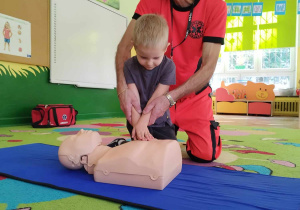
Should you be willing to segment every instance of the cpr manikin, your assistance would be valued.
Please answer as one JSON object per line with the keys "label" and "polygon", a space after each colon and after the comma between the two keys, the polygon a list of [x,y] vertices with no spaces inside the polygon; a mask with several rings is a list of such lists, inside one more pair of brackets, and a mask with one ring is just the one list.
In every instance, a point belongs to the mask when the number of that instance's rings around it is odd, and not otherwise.
{"label": "cpr manikin", "polygon": [[182,164],[182,158],[180,146],[177,141],[171,140],[134,141],[129,142],[113,148],[101,144],[102,140],[98,132],[92,131],[80,130],[76,135],[69,137],[62,142],[58,152],[59,160],[64,167],[71,169],[79,169],[84,167],[87,172],[94,175],[94,181],[99,182],[131,186],[162,190],[181,172]]}

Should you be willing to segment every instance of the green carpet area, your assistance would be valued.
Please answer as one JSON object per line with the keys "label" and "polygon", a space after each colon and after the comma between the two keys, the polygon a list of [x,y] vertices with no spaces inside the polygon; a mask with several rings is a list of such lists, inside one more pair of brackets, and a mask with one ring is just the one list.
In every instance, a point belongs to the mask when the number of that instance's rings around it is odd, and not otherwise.
{"label": "green carpet area", "polygon": [[[300,159],[300,129],[292,129],[261,127],[233,126],[231,125],[221,125],[221,136],[223,140],[223,150],[219,159],[213,163],[205,164],[196,163],[189,160],[183,151],[184,163],[204,166],[209,167],[217,167],[229,170],[243,171],[267,175],[287,177],[300,178]],[[0,209],[12,209],[30,207],[33,209],[70,209],[74,210],[91,209],[120,209],[121,204],[84,196],[18,181],[0,176]],[[26,126],[0,127],[0,148],[36,143],[41,143],[59,146],[63,140],[70,135],[74,135],[81,129],[97,131],[101,136],[104,144],[108,143],[114,139],[120,137],[130,139],[128,132],[125,125],[125,118],[109,118],[107,119],[101,119],[78,121],[75,126],[50,128],[32,128],[31,125]],[[179,131],[178,136],[178,141],[183,143],[187,140],[187,136],[184,131]]]}

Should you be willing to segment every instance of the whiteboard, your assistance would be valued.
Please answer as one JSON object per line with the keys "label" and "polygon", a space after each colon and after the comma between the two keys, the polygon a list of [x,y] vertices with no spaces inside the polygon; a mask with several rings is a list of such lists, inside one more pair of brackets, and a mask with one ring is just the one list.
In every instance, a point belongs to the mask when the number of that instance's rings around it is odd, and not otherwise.
{"label": "whiteboard", "polygon": [[127,27],[127,18],[119,13],[116,9],[110,7],[93,0],[51,0],[50,15],[50,31],[51,35],[50,50],[50,83],[71,84],[79,87],[100,88],[112,89],[116,86],[115,57],[117,46],[121,39]]}

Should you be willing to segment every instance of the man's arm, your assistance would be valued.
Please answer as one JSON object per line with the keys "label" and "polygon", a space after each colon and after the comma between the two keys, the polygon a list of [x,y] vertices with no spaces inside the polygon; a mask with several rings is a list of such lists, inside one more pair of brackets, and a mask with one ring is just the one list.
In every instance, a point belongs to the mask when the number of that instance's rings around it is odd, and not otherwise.
{"label": "man's arm", "polygon": [[[132,113],[131,120],[132,118],[131,124],[134,128],[138,122],[140,118],[141,114],[138,113],[132,105]],[[136,97],[140,104],[140,100],[138,90],[135,84],[133,82],[132,84],[128,84],[128,89],[132,91]]]}
{"label": "man's arm", "polygon": [[204,41],[203,46],[202,64],[199,70],[186,81],[186,82],[176,89],[175,89],[169,93],[175,101],[176,101],[186,95],[191,94],[189,93],[200,91],[210,80],[215,70],[215,69],[218,59],[221,47],[221,44],[205,42]]}
{"label": "man's arm", "polygon": [[[181,98],[193,92],[196,92],[202,89],[210,80],[215,70],[218,58],[220,52],[221,44],[206,42],[204,42],[203,45],[202,64],[199,70],[193,75],[183,84],[177,88],[169,92],[172,98],[176,101]],[[165,96],[160,96],[147,105],[143,111],[144,115],[151,111],[151,116],[149,121],[149,125],[153,124],[158,117],[162,116],[167,109],[168,109],[170,104],[168,100]]]}
{"label": "man's arm", "polygon": [[132,19],[125,32],[118,46],[116,55],[115,60],[117,79],[117,90],[120,103],[120,106],[122,110],[125,114],[128,121],[131,122],[131,109],[133,105],[137,112],[141,113],[141,110],[139,102],[132,91],[129,89],[127,89],[127,86],[124,75],[124,69],[123,71],[125,61],[130,58],[133,45],[131,40],[132,40],[133,31],[135,23],[136,20]]}

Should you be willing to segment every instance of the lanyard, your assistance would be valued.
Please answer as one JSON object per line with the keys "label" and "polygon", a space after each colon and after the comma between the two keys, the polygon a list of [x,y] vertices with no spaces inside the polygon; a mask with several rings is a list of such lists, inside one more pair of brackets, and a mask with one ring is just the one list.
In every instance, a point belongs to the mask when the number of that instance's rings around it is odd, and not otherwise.
{"label": "lanyard", "polygon": [[170,0],[171,19],[171,59],[173,59],[173,53],[174,49],[180,45],[187,39],[190,29],[191,22],[193,13],[194,3],[192,4],[189,15],[188,22],[188,23],[185,36],[183,40],[177,45],[173,47],[173,0]]}

